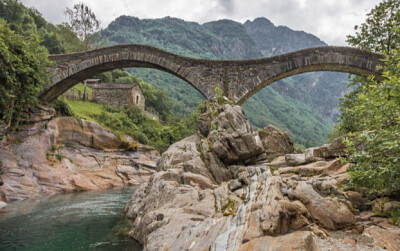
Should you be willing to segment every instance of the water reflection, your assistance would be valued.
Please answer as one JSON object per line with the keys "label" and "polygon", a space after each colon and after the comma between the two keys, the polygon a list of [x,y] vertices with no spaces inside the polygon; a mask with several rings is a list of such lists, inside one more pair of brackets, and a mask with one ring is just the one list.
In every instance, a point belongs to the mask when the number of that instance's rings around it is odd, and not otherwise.
{"label": "water reflection", "polygon": [[133,189],[125,189],[121,190],[114,190],[99,192],[87,192],[75,194],[61,195],[34,201],[23,201],[14,203],[0,210],[0,250],[142,250],[139,245],[126,236],[130,223],[123,218],[122,211],[128,201],[133,193]]}

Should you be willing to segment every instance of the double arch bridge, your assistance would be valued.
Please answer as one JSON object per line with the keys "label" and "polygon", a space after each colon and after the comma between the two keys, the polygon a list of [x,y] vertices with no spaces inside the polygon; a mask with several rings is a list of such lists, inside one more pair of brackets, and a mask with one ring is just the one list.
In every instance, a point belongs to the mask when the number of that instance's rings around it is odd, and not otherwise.
{"label": "double arch bridge", "polygon": [[42,102],[49,103],[78,83],[97,74],[114,69],[138,67],[152,68],[164,71],[174,75],[189,83],[207,98],[213,97],[217,87],[223,90],[223,94],[235,103],[240,105],[253,95],[263,88],[276,81],[286,77],[306,72],[321,71],[329,71],[344,72],[364,76],[374,75],[378,80],[381,76],[382,55],[350,47],[338,47],[330,46],[311,48],[266,58],[245,60],[210,60],[190,58],[167,52],[157,48],[145,45],[131,44],[106,47],[90,51],[70,54],[50,55],[49,59],[55,63],[49,70],[51,85],[40,94],[39,98]]}

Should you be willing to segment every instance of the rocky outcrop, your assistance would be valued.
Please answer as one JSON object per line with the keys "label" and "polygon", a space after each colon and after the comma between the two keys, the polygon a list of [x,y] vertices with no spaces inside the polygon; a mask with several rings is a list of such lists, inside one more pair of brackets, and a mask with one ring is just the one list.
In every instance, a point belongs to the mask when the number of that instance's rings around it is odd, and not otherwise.
{"label": "rocky outcrop", "polygon": [[244,115],[243,111],[240,106],[232,106],[227,104],[217,109],[218,113],[217,117],[211,122],[211,129],[216,128],[208,134],[207,139],[213,152],[218,156],[220,160],[226,164],[241,163],[256,163],[259,158],[263,154],[264,150],[262,143],[258,134],[252,127]]}
{"label": "rocky outcrop", "polygon": [[49,194],[88,190],[96,190],[140,184],[147,180],[155,171],[155,164],[159,157],[156,151],[136,143],[137,151],[126,150],[128,144],[123,142],[108,130],[101,127],[96,123],[69,117],[60,117],[49,121],[26,125],[14,135],[9,135],[2,141],[0,149],[0,172],[2,183],[0,187],[0,198],[5,202],[38,197]]}
{"label": "rocky outcrop", "polygon": [[289,136],[286,132],[282,132],[274,126],[270,125],[259,131],[260,137],[268,160],[272,160],[279,156],[284,156],[282,155],[293,153],[295,149],[294,150],[293,142]]}
{"label": "rocky outcrop", "polygon": [[342,156],[346,156],[346,146],[344,142],[343,143],[344,137],[340,137],[335,139],[331,142],[332,143],[326,144],[320,147],[316,147],[307,149],[305,153],[305,157],[306,161],[310,162],[319,160],[324,159],[329,159],[338,157]]}
{"label": "rocky outcrop", "polygon": [[[199,133],[174,144],[163,154],[157,166],[158,172],[136,190],[125,209],[125,214],[133,221],[130,236],[143,244],[145,250],[352,250],[380,250],[384,248],[395,250],[398,246],[397,229],[386,221],[378,221],[374,213],[362,212],[366,204],[362,193],[341,190],[349,177],[346,171],[349,165],[333,158],[333,154],[307,160],[305,154],[285,154],[287,149],[291,149],[286,136],[271,127],[268,136],[256,133],[249,126],[240,108],[227,105],[208,104],[208,110],[199,123]],[[397,207],[397,203],[389,203],[386,208]],[[280,156],[271,161],[267,161],[269,156]]]}

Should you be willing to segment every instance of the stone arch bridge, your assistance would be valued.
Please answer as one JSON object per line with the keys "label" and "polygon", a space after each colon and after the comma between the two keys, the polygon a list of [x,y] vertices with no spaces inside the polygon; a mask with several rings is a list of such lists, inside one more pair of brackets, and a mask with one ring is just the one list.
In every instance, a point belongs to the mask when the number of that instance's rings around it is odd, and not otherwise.
{"label": "stone arch bridge", "polygon": [[329,46],[306,49],[277,56],[267,58],[244,60],[208,60],[192,58],[176,55],[151,46],[132,44],[106,47],[86,52],[60,55],[51,55],[49,59],[55,62],[50,71],[51,85],[38,97],[45,103],[51,102],[76,84],[84,80],[102,72],[120,68],[142,67],[158,69],[174,75],[188,82],[207,98],[213,97],[216,87],[220,88],[229,99],[238,104],[242,104],[250,97],[269,84],[286,77],[306,72],[319,71],[333,71],[350,73],[363,76],[374,75],[381,79],[381,72],[380,68],[382,55],[348,47],[337,47]]}

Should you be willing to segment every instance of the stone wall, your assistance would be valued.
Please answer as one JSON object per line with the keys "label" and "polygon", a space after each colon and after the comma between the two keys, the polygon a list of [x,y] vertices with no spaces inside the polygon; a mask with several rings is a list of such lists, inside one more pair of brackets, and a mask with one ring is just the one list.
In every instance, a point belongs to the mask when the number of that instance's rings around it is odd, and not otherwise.
{"label": "stone wall", "polygon": [[139,85],[137,85],[132,88],[133,104],[139,107],[143,110],[145,109],[145,98]]}
{"label": "stone wall", "polygon": [[130,106],[134,105],[133,100],[132,89],[110,89],[112,88],[104,89],[97,89],[93,88],[92,95],[92,100],[97,103],[114,106],[115,107],[122,108]]}

